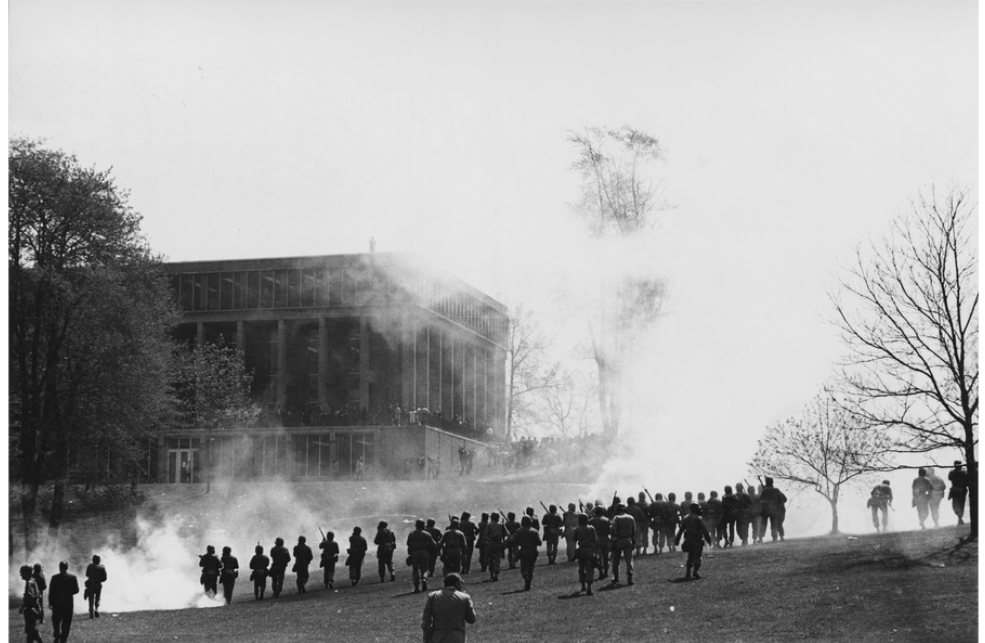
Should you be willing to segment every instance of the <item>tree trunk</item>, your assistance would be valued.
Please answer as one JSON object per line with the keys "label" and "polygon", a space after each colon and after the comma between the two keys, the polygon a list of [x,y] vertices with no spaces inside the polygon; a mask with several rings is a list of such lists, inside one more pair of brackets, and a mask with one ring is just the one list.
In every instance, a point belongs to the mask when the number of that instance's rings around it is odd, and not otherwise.
{"label": "tree trunk", "polygon": [[65,478],[58,478],[55,482],[52,498],[51,510],[49,515],[48,528],[48,535],[51,542],[57,542],[61,524],[64,514],[65,492],[67,481]]}
{"label": "tree trunk", "polygon": [[36,526],[37,503],[40,485],[36,482],[31,482],[26,485],[26,491],[22,491],[22,511],[24,538],[25,551],[30,552],[35,548],[36,542],[37,524]]}
{"label": "tree trunk", "polygon": [[977,495],[978,471],[977,462],[975,458],[973,443],[969,441],[966,444],[966,451],[965,455],[969,481],[967,502],[969,509],[970,534],[969,539],[973,540],[977,540],[978,532],[978,518]]}
{"label": "tree trunk", "polygon": [[836,535],[840,533],[839,528],[838,499],[838,490],[836,486],[833,496],[828,500],[831,506],[832,518],[831,535]]}

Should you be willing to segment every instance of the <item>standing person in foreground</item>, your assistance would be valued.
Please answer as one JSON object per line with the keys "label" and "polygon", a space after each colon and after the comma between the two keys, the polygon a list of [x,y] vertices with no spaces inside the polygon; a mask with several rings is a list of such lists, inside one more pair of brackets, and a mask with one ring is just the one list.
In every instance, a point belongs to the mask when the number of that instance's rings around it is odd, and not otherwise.
{"label": "standing person in foreground", "polygon": [[712,545],[712,540],[709,531],[700,513],[700,509],[696,503],[692,503],[689,514],[681,521],[680,528],[675,539],[676,544],[680,544],[683,535],[684,541],[682,548],[688,555],[686,563],[686,573],[685,580],[701,578],[698,572],[701,565],[701,555],[704,544]]}
{"label": "standing person in foreground", "polygon": [[32,576],[32,567],[24,564],[19,571],[21,579],[25,581],[25,586],[19,611],[23,616],[27,643],[37,642],[41,643],[42,639],[37,627],[41,612],[41,593],[36,582]]}
{"label": "standing person in foreground", "polygon": [[443,589],[430,593],[425,604],[422,619],[423,639],[424,643],[466,643],[466,623],[473,625],[476,621],[476,614],[471,597],[463,591],[462,579],[456,572],[445,576]]}
{"label": "standing person in foreground", "polygon": [[101,597],[102,585],[107,579],[107,575],[105,567],[101,564],[101,560],[98,555],[94,555],[91,562],[86,569],[85,595],[88,600],[89,615],[90,619],[95,618],[99,618],[99,609]]}
{"label": "standing person in foreground", "polygon": [[619,578],[620,558],[625,559],[626,563],[627,585],[634,585],[633,576],[634,572],[633,559],[634,546],[636,537],[636,519],[626,512],[626,506],[619,502],[615,507],[615,514],[611,522],[612,554],[612,584],[618,584]]}
{"label": "standing person in foreground", "polygon": [[48,602],[51,609],[51,619],[55,643],[66,643],[70,634],[72,620],[74,613],[74,595],[78,594],[80,590],[76,576],[68,572],[68,563],[62,560],[59,564],[59,573],[55,574],[51,579],[48,597]]}
{"label": "standing person in foreground", "polygon": [[223,546],[221,561],[222,567],[219,581],[223,586],[223,592],[226,605],[231,604],[235,583],[238,576],[238,559],[231,554],[231,548],[228,546]]}
{"label": "standing person in foreground", "polygon": [[950,490],[948,496],[952,503],[952,508],[958,519],[958,525],[964,525],[963,515],[965,508],[965,504],[968,491],[968,473],[963,470],[962,464],[959,460],[954,462],[954,469],[948,475],[948,479],[951,484]]}

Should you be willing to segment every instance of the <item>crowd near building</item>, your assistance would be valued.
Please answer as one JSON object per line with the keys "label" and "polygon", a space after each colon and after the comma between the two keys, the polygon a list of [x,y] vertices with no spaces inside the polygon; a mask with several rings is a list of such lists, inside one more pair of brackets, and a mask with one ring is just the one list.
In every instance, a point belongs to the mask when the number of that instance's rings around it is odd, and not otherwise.
{"label": "crowd near building", "polygon": [[151,479],[167,482],[201,482],[209,475],[216,480],[283,476],[293,478],[386,477],[424,478],[435,462],[456,463],[460,448],[475,449],[504,437],[506,339],[509,321],[505,306],[484,293],[410,254],[371,253],[310,257],[165,263],[181,314],[175,337],[195,347],[213,343],[241,350],[247,370],[253,374],[251,397],[262,409],[260,421],[253,427],[222,429],[176,429],[157,433],[148,448],[146,468]]}

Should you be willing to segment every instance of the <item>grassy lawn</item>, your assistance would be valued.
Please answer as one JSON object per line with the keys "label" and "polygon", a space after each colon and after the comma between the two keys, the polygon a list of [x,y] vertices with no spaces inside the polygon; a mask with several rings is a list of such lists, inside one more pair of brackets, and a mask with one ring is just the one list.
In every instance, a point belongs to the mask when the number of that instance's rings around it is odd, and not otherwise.
{"label": "grassy lawn", "polygon": [[[474,567],[465,584],[476,605],[479,622],[468,630],[470,642],[564,641],[568,643],[608,640],[777,643],[799,640],[869,642],[956,642],[977,640],[977,543],[960,544],[967,527],[873,535],[794,539],[781,543],[705,552],[702,580],[682,583],[684,554],[647,555],[636,560],[636,585],[599,590],[592,596],[578,595],[577,567],[573,564],[546,565],[542,554],[531,592],[523,592],[518,570],[506,570],[498,583],[492,583]],[[282,598],[255,603],[245,578],[238,584],[233,606],[206,609],[105,613],[96,621],[77,615],[71,640],[77,642],[139,641],[143,643],[183,641],[236,642],[305,641],[389,642],[421,641],[420,616],[425,596],[411,593],[409,567],[397,567],[397,582],[378,583],[373,556],[367,557],[363,583],[354,588],[340,581],[333,592],[321,588],[321,570],[314,571],[307,596],[298,596],[290,574]],[[23,640],[18,614],[10,610],[9,641]],[[48,621],[42,631],[46,642],[52,639]],[[339,578],[344,581],[345,568],[339,567]]]}

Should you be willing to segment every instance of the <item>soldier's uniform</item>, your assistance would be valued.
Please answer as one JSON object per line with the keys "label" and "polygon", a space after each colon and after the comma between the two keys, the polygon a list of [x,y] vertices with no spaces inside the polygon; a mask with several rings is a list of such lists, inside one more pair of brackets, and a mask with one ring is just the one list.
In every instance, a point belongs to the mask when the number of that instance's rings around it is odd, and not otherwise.
{"label": "soldier's uniform", "polygon": [[418,520],[415,525],[415,530],[410,533],[407,538],[408,555],[412,569],[412,579],[415,593],[422,591],[427,591],[428,568],[431,552],[437,550],[437,546],[430,533],[426,530],[424,521]]}
{"label": "soldier's uniform", "polygon": [[600,572],[599,579],[600,581],[608,576],[609,570],[611,547],[611,539],[610,537],[611,525],[610,519],[605,515],[605,511],[603,507],[597,506],[594,511],[595,515],[590,521],[591,526],[595,527],[598,544],[598,553],[596,559],[596,565]]}
{"label": "soldier's uniform", "polygon": [[761,498],[761,488],[758,492],[754,486],[750,485],[748,492],[750,497],[750,513],[751,517],[750,522],[753,543],[763,543],[764,527],[763,508]]}
{"label": "soldier's uniform", "polygon": [[231,555],[231,547],[224,547],[221,560],[222,568],[219,581],[223,586],[223,593],[226,604],[230,604],[232,600],[235,584],[238,574],[239,563],[236,557]]}
{"label": "soldier's uniform", "polygon": [[458,529],[459,521],[455,518],[444,533],[440,542],[440,555],[443,565],[443,575],[446,576],[451,573],[459,573],[461,569],[463,553],[467,545],[466,536]]}
{"label": "soldier's uniform", "polygon": [[636,521],[634,517],[626,513],[625,505],[619,504],[616,508],[616,514],[612,521],[611,536],[613,541],[612,552],[612,583],[619,583],[619,568],[621,558],[626,560],[627,583],[632,586],[634,573],[633,560],[634,544],[636,536]]}
{"label": "soldier's uniform", "polygon": [[736,496],[738,511],[737,528],[742,547],[747,545],[749,528],[752,520],[752,498],[745,490],[743,484],[739,483],[736,486]]}
{"label": "soldier's uniform", "polygon": [[479,558],[480,568],[482,572],[487,571],[489,562],[487,548],[488,542],[485,533],[489,523],[489,513],[482,513],[477,529],[476,548],[479,552]]}
{"label": "soldier's uniform", "polygon": [[298,543],[293,549],[295,562],[292,569],[296,574],[296,583],[299,593],[306,593],[306,584],[309,578],[309,566],[313,559],[313,553],[310,547],[306,544],[306,540],[304,536],[299,536]]}
{"label": "soldier's uniform", "polygon": [[732,491],[731,486],[726,486],[724,495],[721,502],[722,515],[720,523],[720,530],[723,543],[723,547],[733,547],[735,536],[736,524],[739,518],[739,508],[738,499]]}
{"label": "soldier's uniform", "polygon": [[[765,478],[766,485],[761,494],[761,500],[765,516],[769,519],[772,539],[776,541],[778,536],[781,541],[784,540],[784,523],[786,510],[785,505],[787,498],[781,491],[773,486],[773,480],[770,476]],[[765,532],[765,523],[761,529]]]}
{"label": "soldier's uniform", "polygon": [[374,539],[374,543],[377,547],[378,569],[381,584],[385,579],[386,572],[389,571],[391,581],[395,581],[395,576],[393,564],[393,557],[396,546],[396,538],[394,533],[388,529],[388,525],[385,521],[381,521],[378,526],[378,530]]}
{"label": "soldier's uniform", "polygon": [[208,545],[206,554],[200,556],[200,566],[202,569],[200,582],[203,586],[206,593],[211,592],[212,596],[217,595],[218,591],[217,584],[222,565],[220,560],[215,554],[214,546]]}
{"label": "soldier's uniform", "polygon": [[461,561],[461,573],[466,574],[470,573],[471,564],[478,532],[478,528],[476,524],[470,521],[472,515],[468,512],[462,512],[459,529],[465,537],[466,545],[462,552]]}
{"label": "soldier's uniform", "polygon": [[334,584],[335,570],[340,550],[338,543],[334,539],[334,532],[328,532],[325,539],[318,545],[321,550],[320,565],[324,570],[324,584],[325,588],[331,588]]}
{"label": "soldier's uniform", "polygon": [[486,548],[490,577],[493,582],[498,581],[504,549],[509,535],[504,524],[499,522],[499,513],[493,513],[491,519],[486,528],[484,536],[487,543]]}
{"label": "soldier's uniform", "polygon": [[667,499],[669,505],[668,518],[667,522],[664,524],[665,536],[669,551],[672,552],[676,551],[675,539],[677,528],[681,518],[681,507],[676,501],[676,493],[670,492]]}
{"label": "soldier's uniform", "polygon": [[563,523],[563,518],[557,513],[557,507],[550,504],[548,513],[544,517],[542,522],[544,530],[544,541],[546,544],[546,551],[549,565],[554,565],[557,556],[559,540]]}
{"label": "soldier's uniform", "polygon": [[518,546],[515,542],[514,536],[521,526],[520,522],[516,521],[514,512],[508,512],[505,524],[508,534],[507,547],[507,557],[509,568],[512,569],[516,568],[518,557]]}
{"label": "soldier's uniform", "polygon": [[531,586],[536,559],[539,554],[539,547],[542,541],[538,532],[532,528],[532,522],[529,516],[524,516],[521,521],[521,526],[514,536],[519,549],[518,553],[520,564],[521,575],[525,582],[524,590],[529,590]]}
{"label": "soldier's uniform", "polygon": [[650,529],[649,506],[645,492],[640,492],[636,503],[640,510],[643,517],[642,522],[638,524],[638,540],[641,544],[638,548],[637,555],[646,555],[648,546],[650,541]]}
{"label": "soldier's uniform", "polygon": [[563,521],[564,529],[563,533],[566,543],[566,556],[569,563],[576,559],[577,551],[577,547],[574,533],[579,524],[579,513],[575,511],[576,507],[574,503],[569,503],[568,509],[563,515]]}
{"label": "soldier's uniform", "polygon": [[361,579],[361,571],[365,556],[368,551],[368,542],[361,534],[361,528],[357,526],[353,528],[353,533],[349,539],[349,547],[347,550],[347,563],[351,585],[355,586]]}
{"label": "soldier's uniform", "polygon": [[272,591],[274,598],[278,598],[282,590],[287,566],[291,559],[291,555],[284,545],[284,540],[278,537],[275,541],[275,545],[270,551],[270,557],[271,561],[270,570],[270,574],[272,586]]}
{"label": "soldier's uniform", "polygon": [[883,482],[872,489],[867,505],[871,510],[872,521],[877,532],[880,531],[879,513],[882,512],[882,530],[885,531],[888,526],[888,510],[892,503],[893,498],[893,494],[888,480],[884,480]]}
{"label": "soldier's uniform", "polygon": [[647,542],[643,539],[643,532],[642,530],[646,523],[647,519],[645,514],[634,498],[631,495],[627,500],[626,513],[634,518],[636,522],[634,541],[633,545],[634,549],[634,555],[638,555],[645,550]]}
{"label": "soldier's uniform", "polygon": [[586,515],[582,514],[578,516],[579,526],[575,528],[574,537],[577,549],[576,555],[579,565],[579,579],[582,591],[586,591],[587,595],[592,595],[592,585],[594,578],[594,561],[598,551],[598,538],[595,528],[590,525]]}
{"label": "soldier's uniform", "polygon": [[[441,542],[442,536],[442,531],[435,526],[435,519],[427,519],[425,529],[431,536],[436,545]],[[435,568],[438,557],[438,550],[437,546],[431,550],[430,549],[427,572],[427,577],[433,577],[435,572]]]}
{"label": "soldier's uniform", "polygon": [[657,493],[654,498],[654,501],[649,504],[648,511],[650,522],[650,526],[653,533],[652,539],[655,553],[660,554],[665,546],[673,542],[673,537],[668,538],[665,529],[670,522],[670,507],[668,502],[664,500],[661,493]]}
{"label": "soldier's uniform", "polygon": [[250,560],[251,578],[254,584],[254,590],[255,600],[261,600],[265,597],[266,584],[269,571],[270,560],[267,556],[263,554],[263,547],[258,545],[255,549],[255,554]]}
{"label": "soldier's uniform", "polygon": [[695,502],[690,512],[682,521],[674,542],[680,543],[682,535],[684,539],[683,549],[687,552],[688,556],[686,563],[686,579],[692,579],[692,570],[694,579],[700,578],[698,571],[701,565],[701,556],[704,543],[711,544],[711,536]]}

